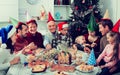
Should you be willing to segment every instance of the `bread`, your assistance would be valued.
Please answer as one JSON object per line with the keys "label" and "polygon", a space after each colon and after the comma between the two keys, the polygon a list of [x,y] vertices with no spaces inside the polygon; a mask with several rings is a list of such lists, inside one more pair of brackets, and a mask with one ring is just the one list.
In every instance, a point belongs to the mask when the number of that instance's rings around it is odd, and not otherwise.
{"label": "bread", "polygon": [[32,67],[32,72],[35,72],[33,73],[37,72],[41,72],[45,71],[46,67],[45,64],[40,64],[42,65],[34,65],[33,69]]}
{"label": "bread", "polygon": [[79,70],[84,72],[88,72],[93,70],[94,66],[88,65],[80,65],[79,68]]}
{"label": "bread", "polygon": [[67,66],[58,64],[54,64],[51,68],[51,71],[59,71],[70,72],[74,72],[75,71],[75,67],[73,66]]}

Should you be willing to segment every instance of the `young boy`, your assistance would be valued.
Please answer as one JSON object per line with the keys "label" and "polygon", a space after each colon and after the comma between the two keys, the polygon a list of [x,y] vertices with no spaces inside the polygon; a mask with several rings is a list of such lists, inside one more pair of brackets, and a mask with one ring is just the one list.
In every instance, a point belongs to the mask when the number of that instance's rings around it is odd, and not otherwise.
{"label": "young boy", "polygon": [[68,32],[68,24],[65,22],[60,22],[58,25],[58,30],[59,34],[57,35],[55,39],[52,40],[52,43],[53,47],[57,47],[57,45],[61,44],[67,47],[71,47],[72,45],[72,40]]}

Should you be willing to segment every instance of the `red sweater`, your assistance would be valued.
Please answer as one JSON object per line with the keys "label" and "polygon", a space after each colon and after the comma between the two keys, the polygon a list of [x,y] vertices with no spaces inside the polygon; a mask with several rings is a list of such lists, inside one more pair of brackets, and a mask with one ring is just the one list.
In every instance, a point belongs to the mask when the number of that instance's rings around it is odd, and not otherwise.
{"label": "red sweater", "polygon": [[36,32],[36,34],[34,35],[29,32],[27,35],[27,39],[28,43],[34,42],[35,44],[36,46],[37,44],[37,47],[43,48],[43,38],[41,34],[42,33]]}

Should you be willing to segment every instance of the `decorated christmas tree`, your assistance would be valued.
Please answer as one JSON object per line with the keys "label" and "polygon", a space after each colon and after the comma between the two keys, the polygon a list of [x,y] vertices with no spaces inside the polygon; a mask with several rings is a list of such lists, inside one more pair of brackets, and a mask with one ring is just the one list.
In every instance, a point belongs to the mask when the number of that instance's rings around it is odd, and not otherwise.
{"label": "decorated christmas tree", "polygon": [[99,0],[73,0],[73,3],[71,5],[72,12],[71,15],[72,15],[69,20],[70,27],[70,31],[69,29],[70,35],[72,36],[73,42],[75,38],[79,35],[83,35],[87,33],[87,25],[90,19],[91,14],[93,14],[96,20],[96,22],[99,22],[102,17],[100,13],[99,4]]}

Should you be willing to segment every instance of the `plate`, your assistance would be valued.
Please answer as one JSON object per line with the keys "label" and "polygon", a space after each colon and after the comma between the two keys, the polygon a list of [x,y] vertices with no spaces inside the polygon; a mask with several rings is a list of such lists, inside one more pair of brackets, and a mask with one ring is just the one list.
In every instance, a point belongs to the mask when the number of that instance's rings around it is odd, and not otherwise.
{"label": "plate", "polygon": [[94,66],[92,70],[84,70],[86,69],[82,70],[80,68],[81,65],[80,65],[76,67],[76,71],[77,70],[81,72],[87,73],[95,71],[94,70]]}

